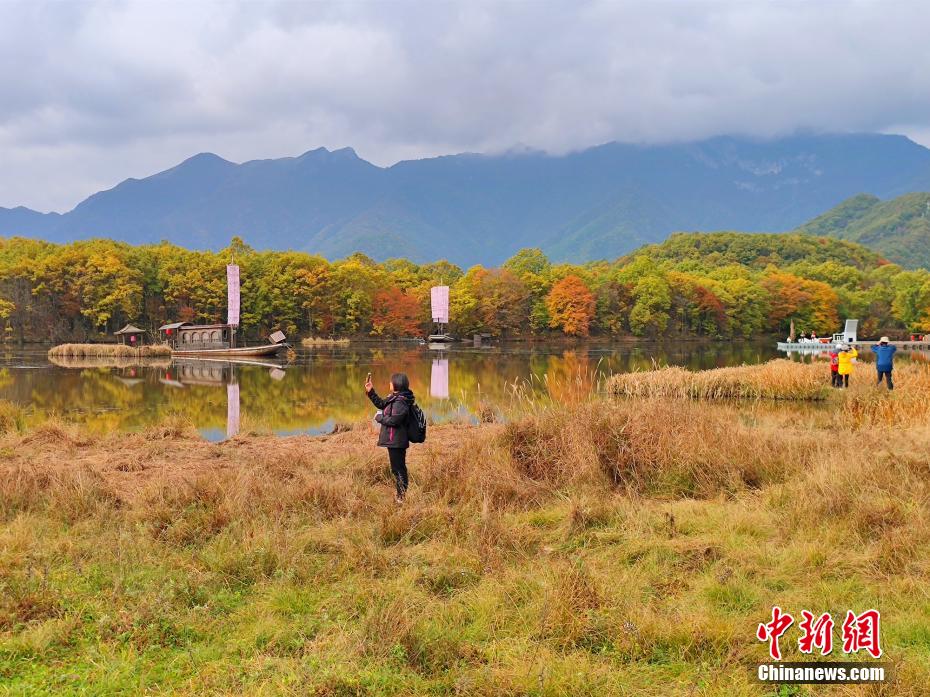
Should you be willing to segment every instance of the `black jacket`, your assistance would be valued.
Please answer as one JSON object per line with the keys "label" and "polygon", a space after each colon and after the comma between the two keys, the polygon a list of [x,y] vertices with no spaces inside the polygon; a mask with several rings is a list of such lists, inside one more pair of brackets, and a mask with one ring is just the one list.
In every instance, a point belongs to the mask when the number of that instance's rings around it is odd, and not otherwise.
{"label": "black jacket", "polygon": [[409,390],[389,394],[387,398],[381,399],[373,389],[367,395],[375,406],[384,412],[375,418],[381,425],[377,446],[391,448],[409,448],[408,421],[411,407],[415,400],[413,393]]}

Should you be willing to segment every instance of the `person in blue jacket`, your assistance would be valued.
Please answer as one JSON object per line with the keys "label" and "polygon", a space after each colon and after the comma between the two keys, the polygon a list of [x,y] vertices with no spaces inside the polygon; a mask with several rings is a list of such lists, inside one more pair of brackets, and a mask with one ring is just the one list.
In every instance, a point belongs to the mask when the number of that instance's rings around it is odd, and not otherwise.
{"label": "person in blue jacket", "polygon": [[886,381],[887,388],[893,391],[893,383],[892,376],[894,355],[896,351],[896,346],[890,345],[888,336],[882,336],[878,345],[874,345],[870,348],[877,356],[876,366],[878,378],[877,381],[880,385],[884,377]]}

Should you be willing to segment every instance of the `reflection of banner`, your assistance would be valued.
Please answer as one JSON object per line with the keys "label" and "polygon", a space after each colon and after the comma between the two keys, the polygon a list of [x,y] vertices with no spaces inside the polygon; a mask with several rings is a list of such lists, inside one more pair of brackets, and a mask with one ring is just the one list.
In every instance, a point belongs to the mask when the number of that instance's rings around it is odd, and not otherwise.
{"label": "reflection of banner", "polygon": [[229,383],[227,386],[227,427],[226,432],[227,438],[232,438],[239,434],[240,426],[240,395],[238,383]]}
{"label": "reflection of banner", "polygon": [[238,326],[240,319],[240,278],[238,265],[230,264],[227,267],[228,302],[228,319],[227,323],[232,326]]}
{"label": "reflection of banner", "polygon": [[449,399],[449,359],[433,359],[431,373],[430,393],[431,397],[442,399]]}
{"label": "reflection of banner", "polygon": [[431,289],[431,296],[432,318],[434,322],[445,324],[449,322],[449,286],[436,286]]}

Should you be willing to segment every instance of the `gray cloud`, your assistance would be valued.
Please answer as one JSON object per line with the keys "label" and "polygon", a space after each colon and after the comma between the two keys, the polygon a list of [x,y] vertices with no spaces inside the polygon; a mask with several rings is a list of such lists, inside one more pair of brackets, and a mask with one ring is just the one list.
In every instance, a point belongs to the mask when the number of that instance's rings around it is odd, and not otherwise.
{"label": "gray cloud", "polygon": [[319,146],[352,146],[375,163],[459,151],[496,151],[523,144],[557,153],[610,140],[661,142],[729,133],[768,136],[797,131],[895,131],[926,141],[930,128],[930,45],[923,34],[930,23],[930,6],[922,2],[618,2],[568,0],[508,2],[226,2],[143,2],[135,0],[71,2],[0,1],[0,205],[65,210],[90,193],[130,176],[145,176],[206,149],[236,160],[295,154]]}

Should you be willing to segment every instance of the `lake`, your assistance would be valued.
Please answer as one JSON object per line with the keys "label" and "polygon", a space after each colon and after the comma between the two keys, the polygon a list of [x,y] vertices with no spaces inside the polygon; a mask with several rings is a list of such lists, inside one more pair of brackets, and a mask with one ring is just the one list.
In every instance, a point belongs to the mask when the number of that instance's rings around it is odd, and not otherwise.
{"label": "lake", "polygon": [[279,434],[318,434],[370,417],[375,410],[364,395],[363,384],[368,371],[372,372],[376,390],[384,396],[391,372],[407,372],[419,403],[434,421],[479,420],[481,413],[502,416],[530,402],[550,399],[561,403],[588,397],[610,373],[649,369],[656,363],[682,366],[694,370],[766,361],[778,355],[772,341],[761,344],[748,343],[599,345],[559,346],[517,343],[479,348],[463,343],[441,351],[409,344],[354,345],[298,349],[293,361],[238,363],[185,359],[153,360],[144,364],[120,359],[48,359],[44,348],[5,352],[0,370],[0,398],[25,407],[33,420],[54,413],[69,421],[82,423],[95,432],[141,430],[172,413],[187,417],[206,439],[219,440],[237,432],[270,431]]}

